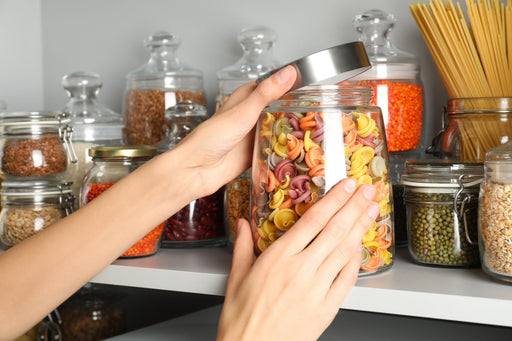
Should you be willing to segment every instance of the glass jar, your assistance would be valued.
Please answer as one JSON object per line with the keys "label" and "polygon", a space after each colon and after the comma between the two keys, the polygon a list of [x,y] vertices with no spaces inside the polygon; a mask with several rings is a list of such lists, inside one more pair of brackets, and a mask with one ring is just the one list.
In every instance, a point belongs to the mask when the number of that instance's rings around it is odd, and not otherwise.
{"label": "glass jar", "polygon": [[364,44],[369,58],[372,65],[371,69],[351,79],[358,84],[366,84],[372,86],[374,94],[371,104],[379,106],[382,111],[386,133],[389,152],[401,152],[416,149],[420,143],[423,124],[424,110],[423,101],[423,87],[420,77],[420,69],[418,60],[414,55],[400,50],[393,45],[390,38],[390,33],[394,27],[396,20],[393,15],[380,10],[370,10],[355,16],[352,24],[360,35],[360,39]]}
{"label": "glass jar", "polygon": [[405,187],[405,198],[409,244],[409,251],[416,263],[427,265],[470,267],[479,265],[477,234],[478,204],[478,189],[483,177],[483,167],[482,163],[434,159],[430,160],[410,160],[406,162],[406,171],[402,178],[402,183]]}
{"label": "glass jar", "polygon": [[125,95],[123,112],[125,120],[125,130],[123,136],[125,144],[134,145],[156,145],[165,138],[168,132],[164,114],[166,109],[171,108],[181,101],[190,100],[200,105],[206,106],[206,100],[203,85],[203,75],[201,71],[188,67],[180,61],[175,52],[181,42],[177,36],[166,32],[157,32],[145,40],[145,45],[150,52],[150,58],[146,64],[134,71],[127,74],[126,79],[127,83]]}
{"label": "glass jar", "polygon": [[251,181],[250,177],[252,173],[248,170],[235,179],[231,181],[225,186],[224,209],[225,224],[229,230],[230,236],[230,242],[234,243],[237,235],[237,223],[239,219],[243,219],[250,220],[250,212],[251,202],[250,198],[251,190]]}
{"label": "glass jar", "polygon": [[32,236],[71,213],[73,209],[74,196],[71,194],[70,183],[66,182],[49,181],[18,181],[16,182],[4,181],[0,190],[0,198],[2,208],[0,214],[0,241],[3,247],[8,248],[15,245]]}
{"label": "glass jar", "polygon": [[[118,146],[122,144],[123,119],[121,115],[104,106],[97,101],[97,96],[103,84],[98,74],[91,72],[74,72],[63,77],[62,84],[70,99],[62,110],[69,114],[70,123],[73,128],[72,141],[74,149],[77,155],[77,163],[70,165],[66,173],[66,180],[73,182],[72,190],[74,195],[78,198],[80,194],[80,188],[83,178],[92,165],[92,159],[87,152],[91,147],[99,145],[114,145]],[[79,202],[77,199],[75,209],[78,209]]]}
{"label": "glass jar", "polygon": [[318,200],[334,185],[347,176],[357,179],[359,185],[367,183],[375,185],[377,191],[374,200],[380,204],[381,211],[376,223],[363,238],[363,258],[360,275],[376,273],[391,267],[394,259],[394,246],[392,188],[388,176],[388,156],[381,112],[379,108],[369,104],[372,93],[371,86],[335,85],[331,86],[309,86],[289,93],[265,108],[258,122],[252,168],[252,180],[253,184],[251,218],[256,253],[260,253],[287,230]]}
{"label": "glass jar", "polygon": [[[93,166],[84,177],[81,193],[80,203],[80,207],[83,207],[117,182],[156,155],[156,148],[152,146],[126,146],[122,147],[104,146],[98,146],[90,149],[89,154],[92,158]],[[154,255],[160,248],[164,222],[162,222],[139,241],[122,254],[120,258],[125,258]]]}
{"label": "glass jar", "polygon": [[242,29],[238,34],[238,40],[243,50],[243,56],[235,63],[218,71],[217,73],[218,83],[218,94],[216,99],[215,108],[217,110],[234,90],[242,85],[254,80],[270,71],[275,69],[280,66],[280,63],[273,59],[273,47],[277,38],[276,32],[271,28],[264,26],[255,26]]}
{"label": "glass jar", "polygon": [[76,157],[70,140],[72,129],[69,125],[69,115],[59,112],[2,112],[0,116],[0,146],[1,160],[0,171],[3,177],[8,180],[62,179],[68,166],[68,161],[76,163]]}
{"label": "glass jar", "polygon": [[[224,226],[223,209],[223,189],[221,189],[214,194],[194,200],[168,219],[165,223],[163,242],[163,247],[170,247],[222,246],[226,244],[226,235]],[[208,117],[204,106],[199,105],[190,101],[180,102],[174,107],[167,110],[165,116],[168,122],[169,130],[169,136],[156,147],[160,153],[162,153],[173,148],[198,125]]]}
{"label": "glass jar", "polygon": [[464,99],[450,99],[445,109],[448,120],[448,124],[444,131],[441,149],[444,156],[467,160],[483,161],[487,151],[502,144],[512,141],[512,98],[466,98]]}
{"label": "glass jar", "polygon": [[512,217],[510,213],[512,210],[512,141],[506,144],[492,149],[486,153],[484,166],[485,174],[480,190],[478,235],[479,239],[480,257],[483,270],[495,279],[512,282],[512,244],[511,240],[512,232]]}
{"label": "glass jar", "polygon": [[104,287],[92,283],[88,283],[65,302],[62,305],[59,309],[62,322],[61,326],[62,334],[62,340],[87,341],[93,341],[102,340],[119,335],[126,332],[126,316],[125,312],[118,303],[119,297]]}

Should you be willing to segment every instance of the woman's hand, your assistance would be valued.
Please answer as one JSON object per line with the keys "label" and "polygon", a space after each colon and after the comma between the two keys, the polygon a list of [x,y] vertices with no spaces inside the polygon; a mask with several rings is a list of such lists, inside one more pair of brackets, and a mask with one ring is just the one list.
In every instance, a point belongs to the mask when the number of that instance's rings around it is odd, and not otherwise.
{"label": "woman's hand", "polygon": [[327,195],[307,211],[302,218],[297,221],[293,227],[261,254],[254,263],[253,258],[253,244],[250,228],[246,221],[240,221],[234,250],[232,269],[228,282],[225,301],[219,324],[218,340],[281,340],[316,340],[331,323],[340,307],[343,300],[356,281],[361,260],[361,238],[372,225],[379,213],[380,208],[378,204],[371,201],[375,194],[375,188],[371,185],[361,186],[356,192],[356,182],[352,179],[345,179],[331,189]]}
{"label": "woman's hand", "polygon": [[180,146],[186,150],[186,154],[192,156],[186,165],[195,175],[199,189],[198,197],[213,193],[223,185],[233,179],[247,169],[250,165],[254,140],[254,127],[261,112],[269,103],[276,100],[289,90],[296,78],[296,70],[292,67],[286,67],[258,85],[254,82],[246,84],[237,89],[229,98],[219,111],[189,134]]}

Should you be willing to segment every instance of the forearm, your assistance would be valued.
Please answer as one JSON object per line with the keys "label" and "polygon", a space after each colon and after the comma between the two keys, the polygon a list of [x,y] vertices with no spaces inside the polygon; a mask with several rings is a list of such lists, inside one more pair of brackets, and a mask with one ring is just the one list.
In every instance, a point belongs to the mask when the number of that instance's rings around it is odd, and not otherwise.
{"label": "forearm", "polygon": [[0,300],[2,304],[0,311],[0,338],[11,339],[37,322],[156,226],[201,194],[199,189],[195,188],[194,171],[187,168],[187,153],[179,148],[152,160],[128,176],[83,208],[29,239],[5,252],[0,258]]}

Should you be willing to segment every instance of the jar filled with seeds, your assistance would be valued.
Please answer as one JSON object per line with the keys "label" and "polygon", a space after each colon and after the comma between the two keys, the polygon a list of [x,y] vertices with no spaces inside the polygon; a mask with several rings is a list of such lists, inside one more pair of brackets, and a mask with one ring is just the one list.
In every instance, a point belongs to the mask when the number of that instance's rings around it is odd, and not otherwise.
{"label": "jar filled with seeds", "polygon": [[[72,190],[75,197],[79,197],[80,193],[80,186],[85,175],[92,165],[92,159],[87,152],[91,147],[101,145],[107,145],[118,146],[122,144],[122,132],[124,126],[122,116],[98,102],[97,96],[102,86],[102,82],[98,74],[91,72],[73,72],[63,77],[62,81],[62,85],[69,96],[69,100],[63,109],[69,115],[70,123],[73,128],[72,143],[77,156],[77,163],[69,165],[66,175],[66,180],[73,182]],[[76,209],[78,209],[79,200],[75,200]]]}
{"label": "jar filled with seeds", "polygon": [[485,172],[485,177],[480,189],[479,214],[479,222],[478,226],[480,251],[480,257],[483,270],[492,277],[502,281],[512,282],[512,165],[512,142],[508,143],[490,150],[486,153],[484,166]]}
{"label": "jar filled with seeds", "polygon": [[131,145],[156,145],[166,137],[168,128],[164,115],[166,109],[174,107],[180,101],[189,100],[200,105],[206,106],[206,101],[203,83],[203,75],[201,71],[184,65],[176,55],[176,51],[182,41],[178,36],[165,32],[157,32],[146,39],[144,43],[150,54],[150,59],[141,67],[127,74],[126,79],[127,84],[125,94],[123,112],[125,120],[125,130],[123,135],[124,143]]}
{"label": "jar filled with seeds", "polygon": [[348,177],[357,179],[358,185],[373,184],[376,188],[375,200],[381,207],[379,218],[362,239],[362,259],[360,275],[373,274],[390,268],[394,260],[393,206],[385,132],[380,108],[369,104],[372,97],[371,86],[343,85],[311,85],[291,92],[266,107],[258,120],[252,167],[252,198],[251,221],[256,253],[262,253],[273,242],[291,228],[298,219],[333,186],[342,179]]}
{"label": "jar filled with seeds", "polygon": [[[175,248],[174,247],[222,246],[226,244],[226,233],[224,225],[223,206],[223,201],[224,189],[220,189],[214,194],[194,200],[168,219],[165,223],[163,239],[163,247]],[[157,146],[158,151],[162,153],[173,148],[189,133],[198,125],[208,117],[204,106],[199,105],[190,101],[184,101],[176,104],[176,106],[166,111],[165,116],[168,122],[169,130],[169,136]]]}
{"label": "jar filled with seeds", "polygon": [[404,196],[406,208],[407,228],[409,244],[408,248],[415,262],[425,265],[464,267],[479,266],[477,227],[478,215],[478,196],[479,186],[483,178],[483,163],[434,159],[430,160],[407,160],[406,169],[401,181],[404,186]]}
{"label": "jar filled with seeds", "polygon": [[23,180],[62,179],[68,167],[68,162],[75,163],[76,157],[71,142],[72,129],[69,124],[69,115],[61,112],[2,112],[0,116],[0,172],[5,179],[10,181]]}
{"label": "jar filled with seeds", "polygon": [[[157,154],[156,147],[150,146],[125,146],[121,147],[107,146],[97,146],[90,149],[88,154],[92,157],[93,165],[84,178],[80,198],[80,207],[84,206],[88,203],[93,200],[117,182]],[[123,253],[120,257],[125,258],[153,255],[159,250],[161,243],[161,239],[164,226],[164,222],[162,222],[135,244]]]}
{"label": "jar filled with seeds", "polygon": [[4,181],[0,190],[0,196],[2,209],[0,213],[0,241],[3,247],[11,247],[32,236],[71,213],[73,209],[74,196],[71,194],[70,183],[66,182],[48,181],[20,181],[16,182]]}

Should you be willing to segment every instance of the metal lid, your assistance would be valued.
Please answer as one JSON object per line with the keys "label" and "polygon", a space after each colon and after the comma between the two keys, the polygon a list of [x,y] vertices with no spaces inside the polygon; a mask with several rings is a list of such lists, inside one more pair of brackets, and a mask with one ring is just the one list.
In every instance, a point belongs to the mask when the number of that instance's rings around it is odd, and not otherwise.
{"label": "metal lid", "polygon": [[132,158],[139,157],[151,157],[156,155],[157,151],[156,147],[152,146],[144,145],[139,145],[137,146],[118,146],[114,147],[100,146],[89,149],[89,156],[96,158],[105,158],[128,157]]}
{"label": "metal lid", "polygon": [[427,187],[434,188],[447,187],[456,188],[461,186],[462,180],[465,188],[479,185],[482,182],[484,173],[483,163],[472,161],[433,159],[427,159],[425,160],[410,160],[406,161],[406,170],[401,179],[401,184],[416,187]]}
{"label": "metal lid", "polygon": [[69,114],[67,113],[56,111],[36,111],[32,112],[0,112],[0,125],[5,126],[37,125],[59,125],[67,123],[70,121]]}
{"label": "metal lid", "polygon": [[288,65],[292,65],[297,70],[297,78],[290,91],[298,89],[308,85],[329,85],[336,84],[355,76],[369,69],[371,65],[362,42],[358,41],[336,46],[317,52],[294,61],[279,68],[269,72],[257,79],[257,84]]}

